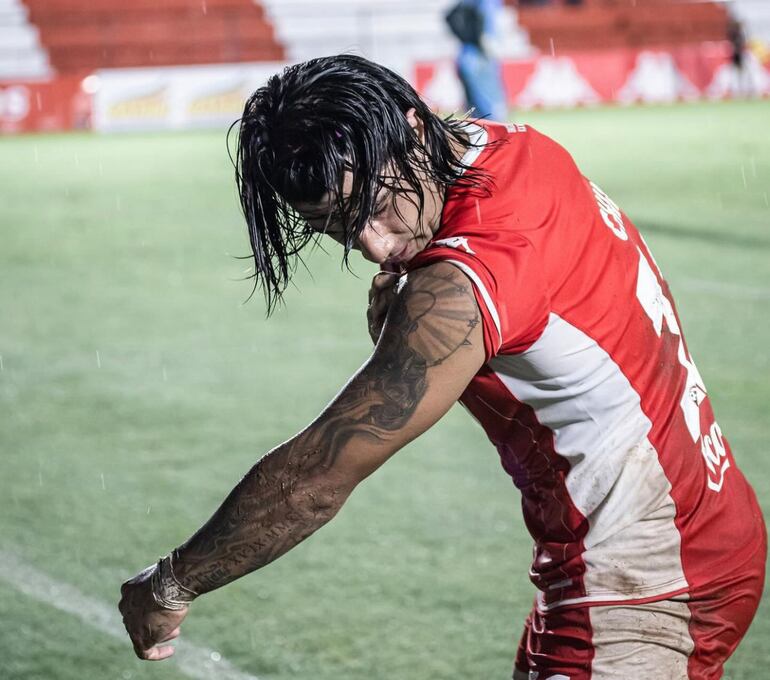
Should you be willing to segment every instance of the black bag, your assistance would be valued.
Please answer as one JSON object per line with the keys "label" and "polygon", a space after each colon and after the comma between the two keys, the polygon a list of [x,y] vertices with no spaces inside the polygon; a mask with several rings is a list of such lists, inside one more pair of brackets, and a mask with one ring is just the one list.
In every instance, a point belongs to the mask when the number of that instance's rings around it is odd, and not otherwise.
{"label": "black bag", "polygon": [[481,49],[481,40],[484,28],[484,18],[481,12],[474,6],[466,3],[461,0],[453,6],[445,16],[446,21],[451,31],[460,42],[473,45]]}

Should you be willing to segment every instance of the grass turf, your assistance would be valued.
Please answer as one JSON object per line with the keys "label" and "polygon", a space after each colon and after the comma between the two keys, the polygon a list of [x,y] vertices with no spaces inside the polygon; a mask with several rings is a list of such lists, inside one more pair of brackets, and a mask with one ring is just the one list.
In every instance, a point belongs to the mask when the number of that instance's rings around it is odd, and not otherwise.
{"label": "grass turf", "polygon": [[[311,256],[283,310],[267,322],[260,299],[242,305],[251,287],[239,279],[248,265],[233,258],[248,251],[221,132],[158,135],[21,137],[0,140],[0,452],[0,550],[11,551],[37,568],[106,602],[116,602],[120,581],[183,540],[204,521],[244,471],[264,452],[308,423],[369,353],[364,311],[370,266],[355,262],[357,278],[341,270],[333,244]],[[480,429],[456,408],[439,425],[398,455],[359,488],[336,520],[279,562],[197,602],[183,632],[188,640],[213,648],[244,670],[268,679],[309,678],[506,678],[533,590],[525,577],[531,551],[514,490]],[[768,379],[770,280],[770,138],[766,133],[769,102],[728,103],[523,114],[519,117],[563,142],[586,172],[618,202],[643,231],[672,287],[691,349],[739,463],[757,490],[767,517],[770,506]],[[183,678],[174,664],[148,665],[134,660],[129,647],[0,583],[0,678]],[[730,679],[757,677],[769,662],[770,611],[766,599],[749,633],[726,670]]]}

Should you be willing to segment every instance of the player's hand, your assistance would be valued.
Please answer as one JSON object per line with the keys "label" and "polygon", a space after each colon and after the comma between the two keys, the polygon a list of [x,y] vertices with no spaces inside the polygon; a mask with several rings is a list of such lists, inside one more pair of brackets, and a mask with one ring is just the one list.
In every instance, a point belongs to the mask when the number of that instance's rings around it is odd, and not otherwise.
{"label": "player's hand", "polygon": [[369,292],[369,304],[367,310],[368,331],[375,346],[379,339],[388,310],[395,294],[395,287],[400,275],[396,273],[387,271],[380,271],[374,277]]}
{"label": "player's hand", "polygon": [[123,618],[123,622],[129,635],[137,656],[144,660],[163,660],[173,655],[175,649],[169,645],[162,645],[178,637],[180,630],[179,626],[189,611],[189,607],[179,610],[171,610],[160,607],[153,598],[150,579],[158,565],[153,565],[123,584],[121,588],[121,599],[118,606]]}

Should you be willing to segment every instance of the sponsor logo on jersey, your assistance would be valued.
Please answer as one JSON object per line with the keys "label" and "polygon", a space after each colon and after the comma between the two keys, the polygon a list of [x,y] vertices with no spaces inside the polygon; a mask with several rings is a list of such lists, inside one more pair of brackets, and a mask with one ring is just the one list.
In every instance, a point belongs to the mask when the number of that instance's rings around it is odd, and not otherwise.
{"label": "sponsor logo on jersey", "polygon": [[459,236],[455,237],[451,237],[437,240],[433,242],[433,246],[443,245],[454,249],[458,249],[462,248],[467,253],[475,255],[475,252],[470,247],[466,237]]}
{"label": "sponsor logo on jersey", "polygon": [[701,451],[707,467],[707,484],[708,488],[716,492],[721,491],[726,470],[730,467],[730,462],[727,456],[727,452],[720,427],[715,421],[710,426],[708,433],[701,436]]}

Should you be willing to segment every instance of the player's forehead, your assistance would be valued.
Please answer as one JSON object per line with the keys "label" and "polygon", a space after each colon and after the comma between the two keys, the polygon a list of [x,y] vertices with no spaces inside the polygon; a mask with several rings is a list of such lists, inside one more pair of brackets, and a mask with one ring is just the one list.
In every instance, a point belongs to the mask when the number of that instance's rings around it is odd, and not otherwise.
{"label": "player's forehead", "polygon": [[[333,191],[325,192],[318,201],[296,201],[291,207],[316,230],[323,231],[329,222],[333,222],[339,217],[340,207],[344,206],[346,214],[355,213],[358,207],[350,204],[360,202],[360,196],[357,200],[352,196],[354,188],[354,171],[346,170],[343,178],[341,195]],[[392,170],[389,166],[386,171],[378,177],[374,199],[375,203],[394,185],[396,179],[392,175]]]}
{"label": "player's forehead", "polygon": [[320,219],[325,219],[332,213],[333,213],[340,202],[344,203],[348,201],[352,193],[354,178],[352,171],[348,170],[344,174],[342,182],[342,193],[338,197],[336,192],[328,191],[324,193],[318,201],[303,201],[295,202],[292,207],[305,219],[312,223]]}

